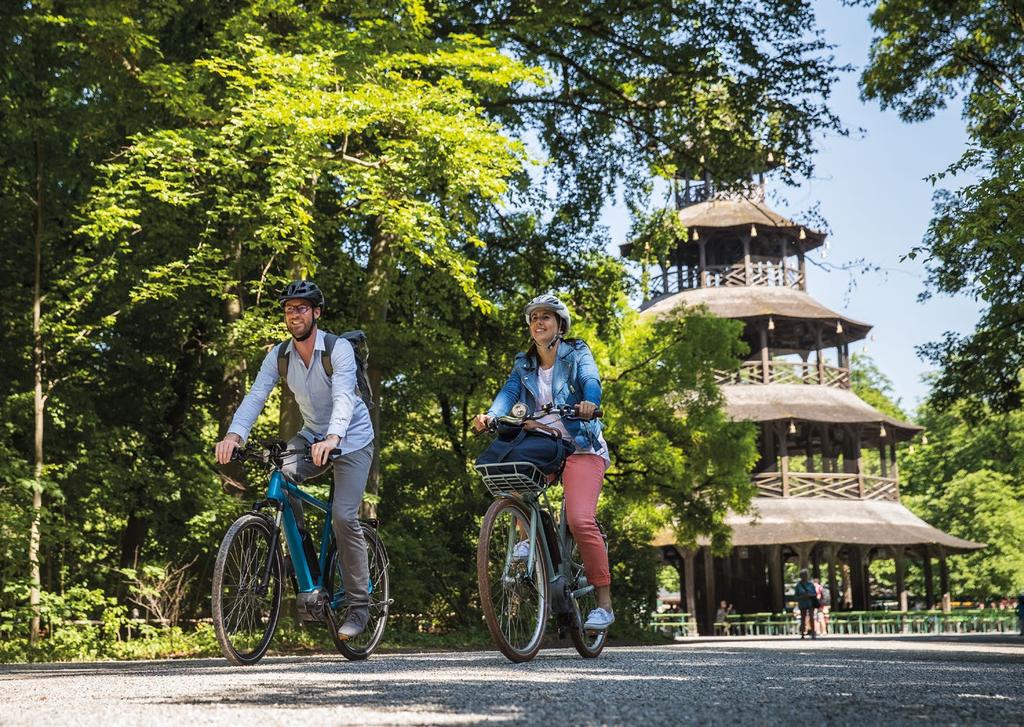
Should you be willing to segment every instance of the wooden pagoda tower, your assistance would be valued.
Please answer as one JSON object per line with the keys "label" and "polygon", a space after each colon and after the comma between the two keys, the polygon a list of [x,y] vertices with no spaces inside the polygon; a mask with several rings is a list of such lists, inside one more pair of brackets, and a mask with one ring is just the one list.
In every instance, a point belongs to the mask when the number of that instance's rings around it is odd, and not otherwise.
{"label": "wooden pagoda tower", "polygon": [[[714,314],[740,321],[751,352],[738,371],[722,372],[719,379],[730,417],[757,422],[760,458],[751,475],[757,491],[750,516],[729,515],[733,548],[727,557],[714,556],[706,545],[689,548],[676,544],[673,531],[664,532],[655,542],[664,561],[678,567],[685,596],[684,610],[696,619],[701,634],[711,634],[718,601],[729,601],[739,613],[782,612],[785,606],[784,566],[788,561],[811,569],[830,589],[833,610],[870,609],[869,562],[878,559],[894,559],[898,607],[908,609],[905,567],[911,557],[922,562],[929,608],[938,601],[950,608],[946,555],[984,547],[933,528],[901,505],[896,444],[912,439],[922,428],[884,415],[850,391],[850,343],[866,338],[871,327],[827,308],[806,293],[806,255],[824,243],[825,234],[787,220],[765,205],[763,180],[740,193],[715,193],[710,180],[678,184],[676,198],[679,218],[689,233],[650,274],[655,285],[642,305],[642,316],[666,315],[678,307],[704,305]],[[940,599],[935,599],[931,559],[938,559]]]}

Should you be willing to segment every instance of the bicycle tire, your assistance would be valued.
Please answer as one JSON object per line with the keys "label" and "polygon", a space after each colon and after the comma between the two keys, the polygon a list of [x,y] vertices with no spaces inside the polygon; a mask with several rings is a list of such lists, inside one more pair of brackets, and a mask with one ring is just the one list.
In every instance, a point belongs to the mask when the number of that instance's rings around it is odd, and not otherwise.
{"label": "bicycle tire", "polygon": [[[348,612],[348,605],[343,601],[340,561],[333,538],[327,561],[326,589],[331,594],[332,614],[328,624],[335,647],[348,659],[356,661],[368,658],[378,646],[384,634],[390,608],[390,586],[389,561],[385,547],[376,529],[364,522],[362,526],[367,549],[370,597],[369,620],[363,633],[355,637],[345,640],[338,638],[337,630],[344,622]],[[333,605],[338,598],[342,599],[337,605]]]}
{"label": "bicycle tire", "polygon": [[[576,617],[569,629],[570,638],[578,653],[584,658],[595,658],[600,655],[607,641],[607,631],[593,632],[588,634],[583,628],[585,620],[591,609],[597,606],[596,593],[592,591],[579,597],[572,599]],[[570,533],[570,545],[568,554],[570,575],[570,587],[574,591],[587,584],[581,555],[577,544]],[[601,532],[606,553],[607,551],[607,538],[602,527],[598,523],[598,527]]]}
{"label": "bicycle tire", "polygon": [[499,499],[492,503],[482,521],[477,553],[477,567],[478,585],[485,621],[492,638],[499,649],[509,660],[519,663],[532,660],[542,646],[549,609],[549,582],[545,560],[537,542],[532,572],[526,572],[527,561],[511,559],[509,551],[520,538],[520,533],[528,531],[530,519],[526,509],[519,503],[509,499]]}
{"label": "bicycle tire", "polygon": [[[282,594],[282,576],[283,564],[279,547],[270,552],[272,526],[264,517],[250,513],[240,517],[230,526],[223,539],[216,558],[213,576],[212,597],[212,611],[214,627],[221,652],[228,661],[240,666],[255,665],[266,653],[278,624]],[[270,557],[270,574],[266,593],[258,593],[258,587]]]}

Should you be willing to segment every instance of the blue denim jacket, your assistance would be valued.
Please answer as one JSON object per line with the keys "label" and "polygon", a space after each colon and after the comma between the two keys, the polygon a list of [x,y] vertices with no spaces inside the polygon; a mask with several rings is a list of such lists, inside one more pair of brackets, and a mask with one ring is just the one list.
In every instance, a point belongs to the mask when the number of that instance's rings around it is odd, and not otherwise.
{"label": "blue denim jacket", "polygon": [[[602,393],[598,371],[592,352],[583,341],[560,342],[552,375],[552,396],[556,405],[574,405],[585,400],[600,406]],[[507,414],[515,403],[523,402],[531,412],[537,410],[541,404],[537,400],[539,388],[537,362],[525,353],[518,353],[515,359],[512,370],[506,382],[495,398],[487,412],[491,416],[502,416]],[[601,450],[599,435],[603,426],[599,420],[585,421],[566,418],[563,422],[578,448]]]}

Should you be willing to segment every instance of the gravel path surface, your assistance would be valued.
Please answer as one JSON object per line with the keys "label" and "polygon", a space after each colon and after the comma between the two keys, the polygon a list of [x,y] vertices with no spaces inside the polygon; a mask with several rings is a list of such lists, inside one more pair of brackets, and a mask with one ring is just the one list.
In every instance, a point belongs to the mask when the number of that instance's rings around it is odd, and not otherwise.
{"label": "gravel path surface", "polygon": [[455,652],[377,655],[364,662],[348,662],[339,657],[270,657],[254,668],[238,668],[216,659],[179,661],[0,666],[0,725],[177,725],[375,725],[511,723],[569,727],[580,724],[729,724],[746,726],[780,722],[843,725],[927,723],[1024,724],[1024,638],[979,636],[956,638],[836,638],[811,641],[740,638],[690,641],[670,646],[609,648],[596,660],[584,661],[569,649],[545,649],[532,663],[515,666],[493,652]]}

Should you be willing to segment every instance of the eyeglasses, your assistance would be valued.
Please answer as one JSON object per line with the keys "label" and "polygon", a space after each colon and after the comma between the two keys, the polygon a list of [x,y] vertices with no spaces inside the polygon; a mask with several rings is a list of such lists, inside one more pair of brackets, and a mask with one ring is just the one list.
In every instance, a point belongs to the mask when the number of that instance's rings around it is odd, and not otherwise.
{"label": "eyeglasses", "polygon": [[297,314],[304,315],[311,310],[311,305],[299,305],[295,306],[289,305],[284,307],[284,311],[286,315],[290,315]]}

